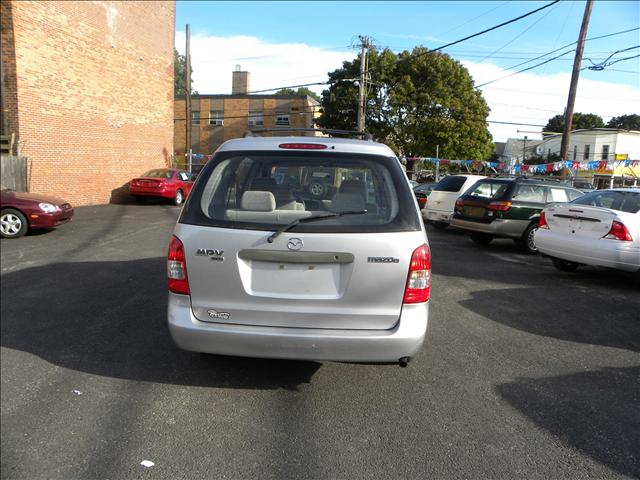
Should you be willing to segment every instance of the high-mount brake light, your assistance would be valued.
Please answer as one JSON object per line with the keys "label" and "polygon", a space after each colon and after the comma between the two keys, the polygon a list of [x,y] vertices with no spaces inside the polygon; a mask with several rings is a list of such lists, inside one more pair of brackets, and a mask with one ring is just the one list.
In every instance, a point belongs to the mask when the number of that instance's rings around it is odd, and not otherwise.
{"label": "high-mount brake light", "polygon": [[538,228],[545,229],[549,229],[549,226],[546,220],[546,217],[545,212],[541,212],[539,217]]}
{"label": "high-mount brake light", "polygon": [[286,149],[297,149],[318,150],[327,149],[327,145],[314,143],[282,143],[284,144],[279,144],[279,148]]}
{"label": "high-mount brake light", "polygon": [[175,236],[172,236],[169,246],[167,262],[168,284],[169,291],[179,294],[189,295],[190,293],[189,283],[187,273],[185,256],[183,243]]}
{"label": "high-mount brake light", "polygon": [[622,223],[618,221],[613,221],[611,227],[609,231],[603,238],[623,241],[633,241],[629,231],[626,226]]}
{"label": "high-mount brake light", "polygon": [[416,249],[413,253],[411,258],[408,276],[404,294],[403,303],[408,304],[422,303],[428,301],[430,296],[430,282],[431,256],[429,246],[425,244]]}

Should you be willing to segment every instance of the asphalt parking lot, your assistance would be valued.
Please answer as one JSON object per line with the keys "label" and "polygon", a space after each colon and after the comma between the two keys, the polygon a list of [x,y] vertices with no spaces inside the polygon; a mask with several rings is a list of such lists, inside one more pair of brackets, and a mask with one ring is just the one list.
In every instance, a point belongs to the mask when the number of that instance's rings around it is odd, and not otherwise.
{"label": "asphalt parking lot", "polygon": [[[172,343],[166,325],[165,253],[178,209],[167,205],[78,207],[74,221],[53,231],[1,242],[1,478],[455,478],[623,478],[640,476],[640,281],[637,275],[587,268],[572,274],[558,272],[542,257],[521,255],[512,241],[497,241],[484,248],[473,245],[462,232],[428,230],[433,258],[433,280],[428,337],[425,346],[409,367],[278,361],[211,356],[179,351]],[[144,459],[156,463],[151,469],[139,466]]]}

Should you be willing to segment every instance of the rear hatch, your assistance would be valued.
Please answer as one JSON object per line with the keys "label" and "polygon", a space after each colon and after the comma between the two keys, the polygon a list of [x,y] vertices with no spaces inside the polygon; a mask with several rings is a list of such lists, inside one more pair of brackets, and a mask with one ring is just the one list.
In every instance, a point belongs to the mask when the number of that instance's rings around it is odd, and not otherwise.
{"label": "rear hatch", "polygon": [[454,175],[445,178],[438,183],[430,195],[425,210],[440,213],[452,213],[454,210],[455,201],[463,191],[463,188],[467,179],[465,176]]}
{"label": "rear hatch", "polygon": [[[306,152],[253,152],[220,152],[202,173],[180,218],[174,234],[184,243],[193,314],[199,321],[268,326],[339,329],[388,329],[394,326],[400,315],[411,254],[427,240],[410,189],[396,159],[370,155]],[[309,185],[317,171],[328,172],[334,180],[331,187],[336,193],[329,199],[319,199],[309,195]],[[308,222],[304,219],[348,211],[352,214]],[[274,232],[297,220],[301,223],[273,237]]]}
{"label": "rear hatch", "polygon": [[479,181],[473,186],[462,196],[456,201],[455,208],[456,217],[468,220],[489,223],[497,218],[501,218],[511,207],[511,202],[503,200],[508,197],[510,189],[510,182],[502,180],[485,179]]}

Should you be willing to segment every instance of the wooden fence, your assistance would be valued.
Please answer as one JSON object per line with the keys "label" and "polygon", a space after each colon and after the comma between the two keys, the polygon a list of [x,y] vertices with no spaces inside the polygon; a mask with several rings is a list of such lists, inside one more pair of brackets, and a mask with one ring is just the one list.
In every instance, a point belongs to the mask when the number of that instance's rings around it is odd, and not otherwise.
{"label": "wooden fence", "polygon": [[25,157],[9,155],[0,155],[0,182],[3,188],[8,188],[17,191],[23,192],[28,190],[27,165],[27,158]]}

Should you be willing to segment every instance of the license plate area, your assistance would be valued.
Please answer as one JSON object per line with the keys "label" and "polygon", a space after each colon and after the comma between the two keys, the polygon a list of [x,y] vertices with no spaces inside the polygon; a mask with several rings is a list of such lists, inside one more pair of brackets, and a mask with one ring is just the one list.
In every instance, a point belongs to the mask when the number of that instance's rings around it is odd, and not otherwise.
{"label": "license plate area", "polygon": [[485,208],[481,207],[471,206],[463,206],[462,208],[462,212],[464,216],[476,218],[481,218],[484,216],[485,212]]}

